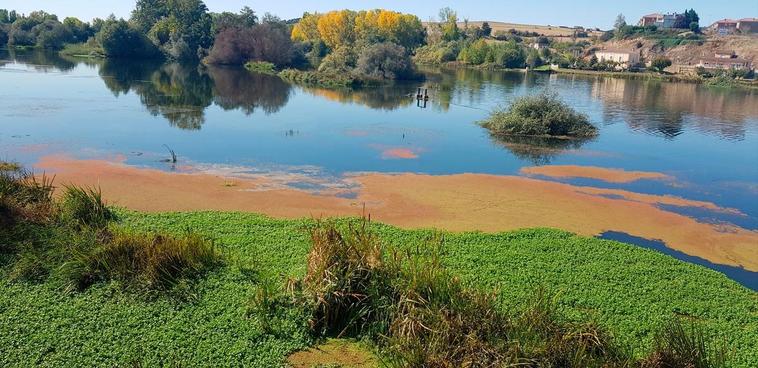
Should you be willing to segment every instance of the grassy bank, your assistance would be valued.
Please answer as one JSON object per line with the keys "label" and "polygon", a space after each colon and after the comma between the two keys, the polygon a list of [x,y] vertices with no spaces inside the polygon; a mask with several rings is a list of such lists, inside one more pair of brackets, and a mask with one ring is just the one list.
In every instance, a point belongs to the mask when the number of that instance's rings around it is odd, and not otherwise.
{"label": "grassy bank", "polygon": [[558,68],[551,71],[564,74],[586,75],[619,78],[673,82],[704,84],[708,86],[721,87],[730,87],[754,89],[758,88],[758,81],[754,80],[740,80],[729,78],[704,78],[696,75],[674,74],[663,74],[651,72],[628,72],[622,71],[616,72]]}
{"label": "grassy bank", "polygon": [[[10,258],[3,257],[3,275],[0,281],[0,365],[111,365],[140,363],[147,367],[161,364],[274,366],[282,363],[287,354],[314,342],[306,330],[307,317],[299,308],[280,308],[272,318],[251,302],[271,285],[281,285],[286,277],[302,277],[311,240],[304,229],[311,220],[277,220],[253,214],[208,212],[155,214],[119,212],[120,225],[132,231],[183,234],[189,227],[202,236],[213,237],[227,263],[187,286],[191,292],[180,301],[170,297],[149,298],[123,288],[120,280],[98,283],[79,293],[64,293],[52,279],[40,282],[11,281],[8,277]],[[758,325],[755,315],[758,305],[757,295],[715,272],[626,244],[581,237],[555,230],[539,229],[492,235],[478,233],[446,234],[442,262],[451,272],[461,276],[463,283],[497,291],[497,307],[504,312],[516,314],[531,297],[535,289],[544,286],[555,296],[560,313],[573,321],[593,320],[613,334],[621,344],[633,347],[636,356],[646,355],[653,343],[654,332],[674,315],[683,316],[703,326],[708,336],[723,339],[734,352],[733,367],[748,367],[758,365],[758,355],[752,348],[758,341]],[[421,230],[407,231],[384,225],[373,225],[379,237],[388,245],[409,250],[426,245],[435,232]]]}

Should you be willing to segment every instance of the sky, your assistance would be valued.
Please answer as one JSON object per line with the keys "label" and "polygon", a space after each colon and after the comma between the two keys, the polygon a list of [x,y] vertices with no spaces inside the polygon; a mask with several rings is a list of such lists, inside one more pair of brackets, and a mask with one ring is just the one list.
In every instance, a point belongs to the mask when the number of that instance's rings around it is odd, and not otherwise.
{"label": "sky", "polygon": [[[287,19],[300,17],[304,11],[325,11],[337,9],[366,9],[383,8],[415,14],[425,21],[436,16],[440,8],[448,6],[457,11],[461,19],[466,18],[472,21],[483,20],[545,25],[581,26],[605,29],[611,28],[618,13],[624,14],[629,24],[635,23],[643,15],[656,12],[680,12],[688,8],[694,8],[701,17],[701,24],[706,25],[723,18],[758,17],[758,0],[691,0],[687,1],[677,0],[643,0],[627,1],[568,0],[558,1],[530,0],[467,0],[463,1],[417,0],[328,0],[310,1],[276,0],[259,1],[251,0],[204,0],[212,12],[231,11],[236,12],[244,6],[249,6],[260,14],[268,12]],[[56,14],[61,18],[72,16],[88,21],[96,17],[104,18],[112,13],[119,17],[128,18],[136,0],[1,0],[0,8],[13,9],[25,14],[35,10],[42,10]]]}

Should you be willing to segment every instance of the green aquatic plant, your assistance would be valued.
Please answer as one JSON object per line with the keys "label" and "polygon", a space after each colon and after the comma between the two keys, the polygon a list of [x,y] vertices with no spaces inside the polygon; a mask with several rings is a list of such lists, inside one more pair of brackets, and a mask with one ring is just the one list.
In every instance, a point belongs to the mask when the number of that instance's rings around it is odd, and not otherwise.
{"label": "green aquatic plant", "polygon": [[597,128],[590,123],[587,116],[574,110],[554,94],[544,93],[538,95],[519,97],[506,109],[496,110],[485,120],[479,123],[496,136],[524,136],[547,137],[583,138],[597,136]]}
{"label": "green aquatic plant", "polygon": [[254,72],[272,75],[277,75],[277,69],[275,64],[270,62],[260,61],[251,61],[246,63],[245,63],[244,67],[248,70]]}

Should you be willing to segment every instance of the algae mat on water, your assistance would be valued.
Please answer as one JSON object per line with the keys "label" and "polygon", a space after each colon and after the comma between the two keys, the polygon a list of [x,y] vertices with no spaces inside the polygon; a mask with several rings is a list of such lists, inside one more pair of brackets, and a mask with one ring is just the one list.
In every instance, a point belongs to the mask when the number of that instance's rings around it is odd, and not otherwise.
{"label": "algae mat on water", "polygon": [[[309,244],[304,228],[311,220],[278,220],[252,214],[214,212],[151,214],[125,212],[119,215],[125,226],[143,230],[158,230],[181,233],[189,228],[214,238],[230,262],[194,284],[188,286],[191,296],[182,301],[165,297],[147,298],[126,292],[118,284],[99,284],[82,293],[66,294],[57,289],[53,280],[40,284],[7,281],[5,269],[0,280],[0,366],[108,366],[141,363],[144,367],[175,363],[184,366],[274,366],[286,364],[287,355],[315,343],[306,333],[304,316],[298,310],[284,310],[274,333],[270,333],[258,323],[249,302],[264,274],[302,275]],[[443,259],[447,266],[472,285],[499,290],[500,306],[515,313],[539,286],[555,294],[562,313],[575,320],[594,319],[641,355],[651,347],[654,330],[674,315],[684,316],[704,326],[708,335],[725,340],[734,354],[732,367],[758,367],[758,301],[758,295],[718,273],[644,249],[615,242],[577,236],[557,230],[537,229],[495,234],[472,233],[446,234]],[[388,246],[409,247],[423,246],[434,231],[412,231],[376,224],[375,229]]]}

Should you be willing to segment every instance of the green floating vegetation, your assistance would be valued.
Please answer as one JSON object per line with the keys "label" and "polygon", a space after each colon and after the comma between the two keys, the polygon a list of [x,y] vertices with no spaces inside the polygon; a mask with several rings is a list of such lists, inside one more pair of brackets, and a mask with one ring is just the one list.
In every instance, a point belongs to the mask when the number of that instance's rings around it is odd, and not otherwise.
{"label": "green floating vegetation", "polygon": [[75,43],[65,44],[62,50],[58,51],[61,55],[75,57],[100,58],[106,58],[106,54],[102,47],[96,44],[97,43]]}
{"label": "green floating vegetation", "polygon": [[278,76],[287,81],[320,87],[333,88],[341,88],[359,86],[361,82],[348,74],[342,74],[313,71],[306,71],[294,69],[285,69],[278,73]]}
{"label": "green floating vegetation", "polygon": [[521,97],[517,99],[506,109],[494,111],[489,118],[479,123],[496,136],[523,136],[546,137],[583,138],[593,137],[597,135],[597,128],[590,123],[587,116],[574,110],[554,94],[543,93],[538,95]]}
{"label": "green floating vegetation", "polygon": [[128,231],[112,223],[116,217],[103,200],[99,189],[65,186],[58,200],[54,199],[52,181],[43,176],[40,180],[32,173],[15,164],[3,164],[0,173],[0,238],[0,249],[8,280],[47,282],[58,285],[67,290],[83,290],[97,282],[118,281],[129,287],[135,286],[140,290],[166,290],[211,268],[220,258],[213,243],[205,238],[192,233],[176,236]]}
{"label": "green floating vegetation", "polygon": [[117,210],[100,229],[101,199],[89,189],[70,194],[77,210],[95,208],[94,215],[62,217],[60,203],[52,198],[52,184],[10,164],[0,171],[0,348],[0,365],[83,366],[203,366],[282,366],[290,353],[312,346],[321,336],[353,336],[374,342],[383,358],[395,365],[483,362],[498,364],[525,362],[552,366],[751,367],[758,365],[758,319],[758,295],[719,273],[639,247],[545,228],[494,234],[404,230],[384,225],[339,218],[325,223],[312,220],[278,220],[255,214],[211,212],[149,214]]}
{"label": "green floating vegetation", "polygon": [[260,61],[252,61],[245,63],[244,67],[248,70],[259,73],[271,75],[277,75],[277,70],[276,65],[270,62]]}

